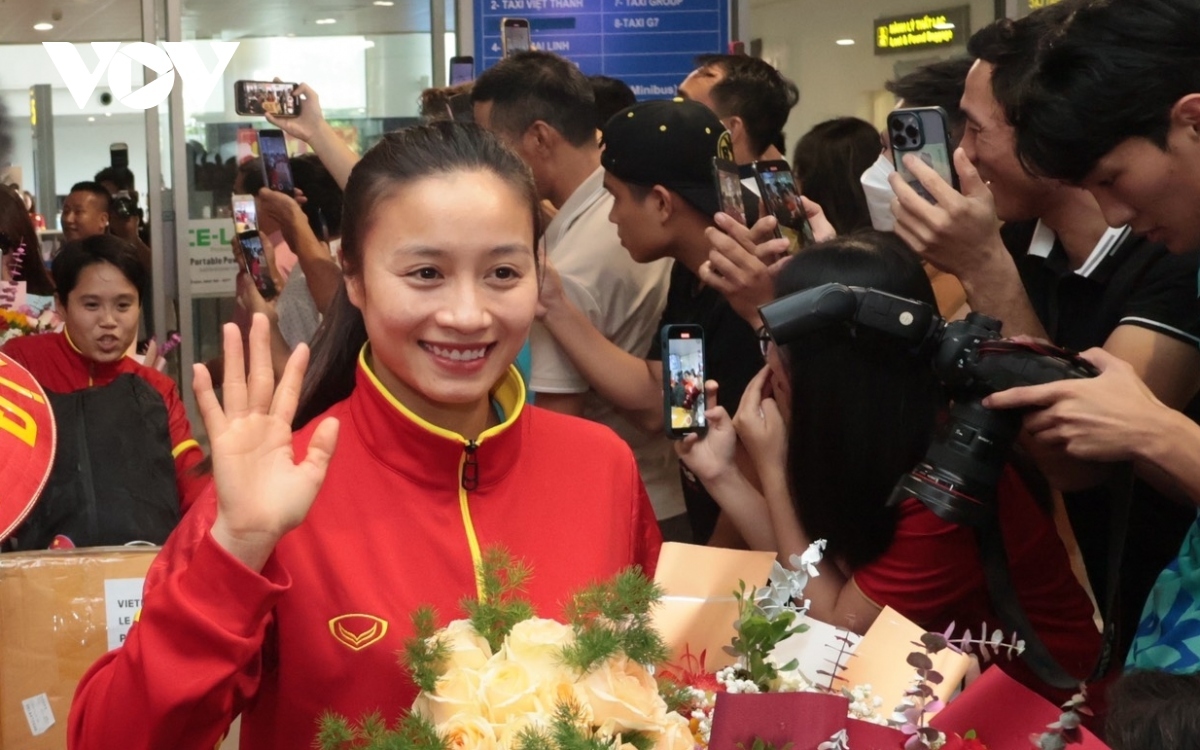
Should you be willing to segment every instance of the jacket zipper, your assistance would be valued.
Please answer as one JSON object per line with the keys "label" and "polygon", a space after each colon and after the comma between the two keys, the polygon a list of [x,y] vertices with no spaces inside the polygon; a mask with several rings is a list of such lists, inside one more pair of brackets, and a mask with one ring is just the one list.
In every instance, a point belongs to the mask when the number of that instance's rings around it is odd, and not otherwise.
{"label": "jacket zipper", "polygon": [[78,423],[77,449],[78,447],[79,470],[82,477],[88,528],[88,540],[80,540],[80,544],[84,546],[97,544],[99,535],[98,522],[98,510],[87,437],[87,427],[83,399],[80,398],[77,405]]}
{"label": "jacket zipper", "polygon": [[479,468],[476,453],[479,444],[474,440],[470,440],[464,446],[464,450],[459,469],[460,477],[459,497],[460,503],[460,509],[475,572],[477,596],[480,600],[484,600],[484,592],[481,578],[479,574],[482,561],[481,552],[471,516],[469,505],[469,492],[477,489]]}

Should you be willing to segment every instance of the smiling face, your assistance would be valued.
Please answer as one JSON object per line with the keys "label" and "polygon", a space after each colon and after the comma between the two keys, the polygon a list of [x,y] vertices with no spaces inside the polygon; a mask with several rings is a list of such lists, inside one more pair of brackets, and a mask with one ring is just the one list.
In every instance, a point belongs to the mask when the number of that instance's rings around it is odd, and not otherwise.
{"label": "smiling face", "polygon": [[60,300],[67,334],[74,345],[85,357],[99,363],[110,363],[120,360],[133,343],[137,335],[140,311],[138,289],[116,266],[106,262],[89,264],[80,271],[77,282],[65,301]]}
{"label": "smiling face", "polygon": [[362,312],[371,346],[372,369],[386,388],[418,416],[434,424],[462,432],[490,412],[490,391],[515,359],[528,334],[537,305],[538,287],[531,208],[526,198],[511,185],[490,171],[458,171],[426,177],[400,185],[373,207],[371,225],[363,239],[361,272],[346,279],[349,298]]}
{"label": "smiling face", "polygon": [[980,60],[973,65],[968,74],[960,106],[968,122],[960,145],[993,194],[998,218],[1005,222],[1022,221],[1038,217],[1046,203],[1046,198],[1062,186],[1057,182],[1035,178],[1026,172],[1016,155],[1015,132],[992,91],[992,64]]}
{"label": "smiling face", "polygon": [[80,190],[70,193],[64,203],[61,221],[65,241],[71,241],[105,233],[109,224],[109,215],[105,208],[104,199],[89,191]]}

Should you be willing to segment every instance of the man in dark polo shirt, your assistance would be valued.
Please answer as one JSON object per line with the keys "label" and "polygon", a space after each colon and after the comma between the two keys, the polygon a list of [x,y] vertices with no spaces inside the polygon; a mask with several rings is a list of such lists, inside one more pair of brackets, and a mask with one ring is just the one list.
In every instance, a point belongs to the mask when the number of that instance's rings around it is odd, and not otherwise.
{"label": "man in dark polo shirt", "polygon": [[[1017,130],[1017,147],[1023,163],[1039,174],[1081,185],[1094,195],[1111,224],[1130,224],[1178,254],[1200,251],[1200,66],[1195,63],[1200,53],[1200,5],[1194,0],[1109,0],[1105,2],[1071,3],[1071,15],[1057,25],[1051,42],[1039,48],[1035,65],[1023,82]],[[984,403],[992,409],[1027,409],[1024,424],[1037,443],[1090,461],[1126,461],[1183,500],[1200,505],[1200,426],[1155,396],[1132,367],[1099,349],[1084,354],[1102,372],[1098,377],[1012,389],[989,397]],[[1165,569],[1148,601],[1127,667],[1181,673],[1200,672],[1200,560],[1200,518],[1173,563]]]}
{"label": "man in dark polo shirt", "polygon": [[[644,102],[615,115],[603,130],[602,164],[606,171],[604,184],[615,200],[609,219],[616,225],[623,245],[635,261],[646,263],[663,258],[675,259],[662,324],[699,324],[705,329],[705,377],[718,382],[720,403],[733,414],[749,381],[764,366],[756,334],[715,289],[702,285],[696,275],[709,256],[711,245],[705,234],[720,207],[712,172],[713,157],[731,158],[729,135],[713,112],[697,102],[679,100]],[[644,359],[628,354],[609,342],[567,298],[549,270],[541,298],[544,324],[595,391],[615,405],[648,432],[663,433],[664,415],[661,350],[655,345]],[[683,469],[684,494],[696,544],[729,542],[724,526],[714,539],[720,513],[718,506],[699,483]]]}
{"label": "man in dark polo shirt", "polygon": [[[1004,320],[1004,334],[1037,336],[1078,351],[1098,346],[1131,363],[1161,401],[1200,418],[1200,306],[1197,302],[1197,256],[1176,256],[1123,228],[1109,228],[1093,195],[1080,188],[1028,175],[1018,159],[1010,115],[1039,39],[1065,9],[1040,13],[1017,22],[1000,21],[976,32],[967,49],[977,60],[967,76],[962,103],[968,122],[960,151],[955,154],[963,195],[954,191],[921,163],[913,167],[938,201],[936,207],[926,202],[900,180],[893,180],[897,233],[931,263],[960,277],[971,308]],[[1118,590],[1118,659],[1123,658],[1135,630],[1141,607],[1159,572],[1174,556],[1195,515],[1139,481],[1135,487]],[[1097,601],[1106,602],[1112,496],[1094,486],[1106,476],[1105,468],[1065,461],[1062,455],[1042,454],[1039,463],[1057,487],[1078,490],[1064,493],[1066,507]]]}

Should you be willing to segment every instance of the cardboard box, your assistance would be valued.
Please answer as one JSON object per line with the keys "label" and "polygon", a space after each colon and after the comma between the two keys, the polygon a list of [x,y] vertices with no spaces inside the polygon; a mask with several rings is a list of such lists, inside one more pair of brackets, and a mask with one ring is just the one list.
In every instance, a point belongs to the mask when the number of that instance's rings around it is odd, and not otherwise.
{"label": "cardboard box", "polygon": [[71,702],[79,679],[102,654],[120,646],[141,605],[142,582],[159,547],[109,547],[77,550],[0,554],[0,748],[7,750],[61,750],[66,747],[66,725]]}

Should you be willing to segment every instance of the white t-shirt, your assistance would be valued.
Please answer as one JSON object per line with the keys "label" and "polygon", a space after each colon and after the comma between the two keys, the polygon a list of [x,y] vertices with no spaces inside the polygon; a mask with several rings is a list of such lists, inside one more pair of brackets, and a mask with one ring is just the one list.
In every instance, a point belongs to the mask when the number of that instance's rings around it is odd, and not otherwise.
{"label": "white t-shirt", "polygon": [[[603,187],[604,169],[598,168],[567,200],[546,229],[544,240],[547,255],[561,277],[565,293],[588,317],[594,326],[621,349],[643,359],[657,339],[657,327],[666,302],[672,261],[666,259],[647,264],[636,263],[620,243],[615,226],[607,219],[614,199]],[[541,322],[534,324],[530,337],[532,361],[530,388],[535,393],[573,394],[586,392],[584,417],[611,427],[632,448],[657,518],[666,519],[685,513],[677,461],[669,440],[660,435],[648,436],[616,411],[612,405],[595,394]]]}
{"label": "white t-shirt", "polygon": [[[310,291],[301,265],[297,262],[290,273],[277,301],[278,324],[282,335],[289,348],[293,350],[301,343],[311,343],[322,319]],[[340,244],[340,238],[330,241],[331,257],[336,257]]]}

